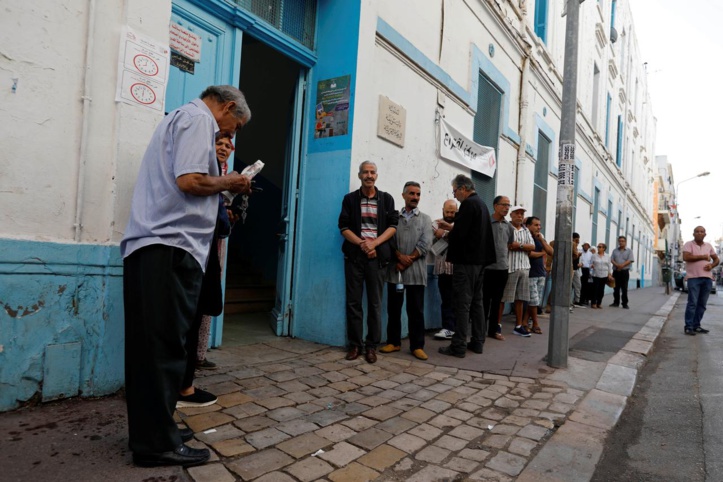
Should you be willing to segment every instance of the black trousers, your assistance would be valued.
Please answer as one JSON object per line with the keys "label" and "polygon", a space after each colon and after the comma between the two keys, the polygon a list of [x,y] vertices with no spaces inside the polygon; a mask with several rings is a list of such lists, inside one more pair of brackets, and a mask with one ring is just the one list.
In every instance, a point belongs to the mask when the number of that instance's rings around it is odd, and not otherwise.
{"label": "black trousers", "polygon": [[593,277],[593,292],[592,305],[601,305],[604,296],[604,292],[607,281],[607,277]]}
{"label": "black trousers", "polygon": [[454,295],[453,280],[453,275],[449,274],[438,274],[438,285],[441,301],[442,328],[451,331],[455,331],[456,325],[456,320],[454,312],[454,306],[453,299]]}
{"label": "black trousers", "polygon": [[401,346],[401,320],[402,308],[406,292],[406,311],[408,319],[410,350],[423,349],[425,344],[424,295],[426,287],[422,285],[406,285],[403,292],[397,292],[395,284],[387,283],[388,290],[388,310],[387,343],[397,346]]}
{"label": "black trousers", "polygon": [[592,296],[592,289],[593,285],[590,281],[590,268],[583,267],[581,270],[581,287],[580,304],[587,304],[591,300]]}
{"label": "black trousers", "polygon": [[496,333],[501,332],[499,313],[500,304],[502,299],[508,276],[508,272],[506,269],[502,270],[485,269],[484,274],[483,293],[484,311],[487,321],[487,335],[493,337]]}
{"label": "black trousers", "polygon": [[451,349],[458,353],[466,353],[467,338],[471,331],[471,341],[477,343],[484,343],[486,326],[483,302],[483,274],[484,268],[480,265],[471,265],[455,264],[453,275],[454,299],[455,311],[457,326],[451,342]]}
{"label": "black trousers", "polygon": [[125,382],[129,432],[129,447],[136,453],[147,453],[161,452],[172,450],[182,442],[173,415],[187,365],[188,353],[186,347],[187,338],[196,312],[203,274],[199,263],[186,250],[163,245],[152,245],[136,251],[124,259],[125,359]]}
{"label": "black trousers", "polygon": [[[629,270],[625,269],[623,270],[617,270],[613,271],[613,276],[615,280],[615,286],[613,294],[615,304],[620,304],[621,300],[623,306],[628,306],[628,296],[627,292],[629,279]],[[621,298],[621,291],[622,293],[622,301]]]}
{"label": "black trousers", "polygon": [[[361,256],[345,258],[346,302],[346,317],[347,335],[350,346],[376,348],[380,342],[381,334],[381,309],[384,269],[380,268],[378,259],[368,259]],[[365,286],[366,288],[368,306],[367,321],[367,338],[363,340],[363,314],[362,299]]]}

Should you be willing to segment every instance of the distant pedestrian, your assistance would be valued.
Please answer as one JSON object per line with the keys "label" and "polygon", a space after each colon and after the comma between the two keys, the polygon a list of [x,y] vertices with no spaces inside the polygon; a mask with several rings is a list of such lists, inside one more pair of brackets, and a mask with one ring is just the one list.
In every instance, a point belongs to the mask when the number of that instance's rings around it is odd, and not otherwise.
{"label": "distant pedestrian", "polygon": [[612,272],[612,265],[610,261],[610,257],[605,253],[607,247],[605,243],[600,243],[597,247],[597,253],[593,256],[592,263],[593,289],[592,308],[602,309],[602,301],[606,284],[613,281]]}
{"label": "distant pedestrian", "polygon": [[524,303],[530,300],[529,274],[530,268],[529,253],[533,251],[535,247],[534,241],[530,232],[523,224],[526,209],[521,206],[514,206],[510,212],[510,217],[513,228],[514,241],[508,247],[509,251],[508,258],[508,277],[502,300],[503,303],[514,303],[514,311],[516,322],[513,333],[519,336],[528,337],[530,336],[524,316]]}
{"label": "distant pedestrian", "polygon": [[706,232],[704,227],[698,225],[693,232],[694,240],[686,242],[683,247],[683,259],[686,264],[686,275],[688,291],[688,298],[685,313],[685,334],[690,335],[710,333],[707,329],[701,328],[701,321],[706,310],[708,298],[712,288],[713,269],[720,264],[720,260],[711,244],[704,242]]}
{"label": "distant pedestrian", "polygon": [[493,201],[493,212],[491,216],[491,222],[496,254],[496,262],[486,267],[484,271],[483,297],[485,316],[487,320],[487,336],[504,342],[500,321],[504,306],[501,302],[508,277],[508,263],[509,245],[514,242],[514,229],[506,218],[509,212],[511,205],[509,198],[505,196],[497,196]]}
{"label": "distant pedestrian", "polygon": [[580,245],[580,236],[578,233],[574,232],[572,236],[572,254],[573,258],[572,265],[573,272],[572,277],[572,300],[571,307],[574,305],[580,305],[580,301],[582,289],[581,278],[581,265],[580,258],[582,254],[582,249]]}
{"label": "distant pedestrian", "polygon": [[400,210],[398,224],[394,239],[396,247],[393,260],[389,265],[385,277],[388,289],[388,308],[387,343],[379,352],[386,353],[400,351],[402,326],[401,314],[406,292],[406,310],[408,321],[410,352],[418,359],[427,361],[428,357],[424,351],[425,339],[424,302],[425,289],[427,282],[427,270],[426,255],[431,245],[433,236],[431,218],[419,210],[418,206],[421,195],[420,183],[409,181],[404,186],[402,195],[405,202],[404,207]]}
{"label": "distant pedestrian", "polygon": [[[483,306],[483,272],[485,267],[495,262],[494,240],[491,228],[489,210],[476,192],[473,181],[465,175],[457,175],[452,182],[453,195],[461,204],[453,225],[443,221],[439,223],[439,227],[450,231],[447,261],[452,262],[454,266],[453,279],[455,312],[457,325],[450,346],[440,347],[439,352],[446,355],[465,358],[467,348],[475,353],[482,353],[485,339],[485,318]],[[471,341],[467,344],[467,338],[471,326]]]}
{"label": "distant pedestrian", "polygon": [[535,246],[533,250],[529,253],[530,263],[529,279],[530,293],[530,300],[528,306],[528,315],[532,320],[532,333],[538,334],[542,334],[538,319],[538,309],[542,304],[542,300],[544,296],[545,281],[546,275],[544,260],[545,256],[553,256],[554,251],[544,238],[541,232],[541,223],[540,219],[534,216],[530,216],[526,219],[525,224],[532,236]]}
{"label": "distant pedestrian", "polygon": [[[453,300],[454,293],[453,282],[453,265],[446,260],[447,256],[447,247],[435,257],[433,274],[437,276],[439,293],[440,293],[441,305],[442,329],[434,335],[434,338],[451,340],[455,330],[456,322]],[[458,209],[456,200],[451,199],[444,201],[443,208],[443,216],[442,220],[448,223],[453,224]],[[439,220],[436,220],[431,224],[434,231],[434,237],[433,246],[442,243],[448,246],[448,239],[449,231],[439,228]]]}
{"label": "distant pedestrian", "polygon": [[628,309],[628,287],[630,268],[631,264],[635,261],[632,250],[626,247],[627,241],[626,236],[618,236],[618,247],[612,251],[611,260],[613,267],[613,276],[615,280],[614,296],[614,300],[610,307],[619,307],[621,300],[623,309]]}
{"label": "distant pedestrian", "polygon": [[587,306],[592,298],[592,279],[590,273],[591,272],[592,258],[594,253],[594,249],[591,250],[589,243],[585,242],[582,247],[583,251],[580,257],[581,271],[581,286],[580,306]]}
{"label": "distant pedestrian", "polygon": [[[344,196],[338,222],[338,226],[344,239],[343,246],[346,288],[346,324],[349,343],[346,360],[354,360],[360,356],[364,347],[364,357],[368,363],[375,363],[377,359],[376,350],[381,338],[381,308],[383,289],[383,278],[386,268],[393,256],[393,250],[390,242],[396,231],[399,215],[394,206],[394,198],[389,194],[378,190],[375,185],[378,176],[376,164],[370,160],[360,163],[358,175],[361,182],[361,188]],[[367,297],[367,337],[363,338],[363,314],[362,299],[365,286]]]}

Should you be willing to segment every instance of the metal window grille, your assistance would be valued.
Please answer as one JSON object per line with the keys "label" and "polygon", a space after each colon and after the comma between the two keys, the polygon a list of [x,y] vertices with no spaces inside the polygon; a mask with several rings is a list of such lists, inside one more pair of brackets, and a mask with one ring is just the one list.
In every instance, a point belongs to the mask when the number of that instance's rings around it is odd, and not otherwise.
{"label": "metal window grille", "polygon": [[496,189],[496,180],[500,165],[498,147],[500,132],[500,122],[502,98],[502,92],[487,79],[484,75],[480,74],[479,79],[477,110],[474,121],[473,140],[479,144],[494,148],[497,159],[497,168],[493,177],[489,177],[473,170],[471,176],[474,183],[476,192],[491,211]]}
{"label": "metal window grille", "polygon": [[302,44],[310,49],[314,49],[317,4],[317,0],[233,0],[239,7],[251,13]]}

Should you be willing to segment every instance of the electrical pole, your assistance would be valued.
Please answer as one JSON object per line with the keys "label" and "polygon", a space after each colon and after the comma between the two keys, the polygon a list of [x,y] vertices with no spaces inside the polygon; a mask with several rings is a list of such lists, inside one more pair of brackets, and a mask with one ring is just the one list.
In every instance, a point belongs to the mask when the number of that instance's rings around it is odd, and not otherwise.
{"label": "electrical pole", "polygon": [[572,199],[574,184],[576,119],[577,99],[576,93],[577,87],[578,44],[579,28],[579,0],[567,0],[565,45],[559,157],[554,256],[552,272],[553,286],[552,305],[547,362],[549,366],[556,368],[567,368],[569,345],[569,318],[571,301],[570,297],[572,276],[572,222],[573,206]]}

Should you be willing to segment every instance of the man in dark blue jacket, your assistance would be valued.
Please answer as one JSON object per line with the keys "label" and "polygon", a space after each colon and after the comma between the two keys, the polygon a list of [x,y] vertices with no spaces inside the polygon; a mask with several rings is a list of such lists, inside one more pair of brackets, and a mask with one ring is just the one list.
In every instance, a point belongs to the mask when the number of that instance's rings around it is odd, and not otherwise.
{"label": "man in dark blue jacket", "polygon": [[[377,165],[371,161],[365,161],[360,165],[358,176],[361,181],[361,188],[344,196],[338,224],[341,233],[345,240],[342,246],[345,260],[347,336],[349,340],[349,348],[346,359],[351,361],[359,357],[363,346],[365,350],[365,358],[368,363],[376,363],[376,349],[381,340],[381,306],[384,269],[391,259],[393,251],[390,241],[396,231],[399,215],[394,205],[393,197],[389,194],[378,190],[375,186],[377,175]],[[366,285],[368,303],[367,326],[367,338],[363,340],[363,318],[362,297]]]}
{"label": "man in dark blue jacket", "polygon": [[[453,277],[455,314],[457,322],[457,328],[448,347],[440,347],[439,352],[446,355],[465,358],[467,348],[478,354],[482,354],[486,331],[483,303],[483,269],[496,261],[494,241],[488,208],[477,194],[472,179],[463,175],[457,175],[452,183],[454,197],[461,203],[453,224],[440,222],[440,228],[449,230],[447,260],[454,265]],[[471,341],[466,342],[471,324]]]}

